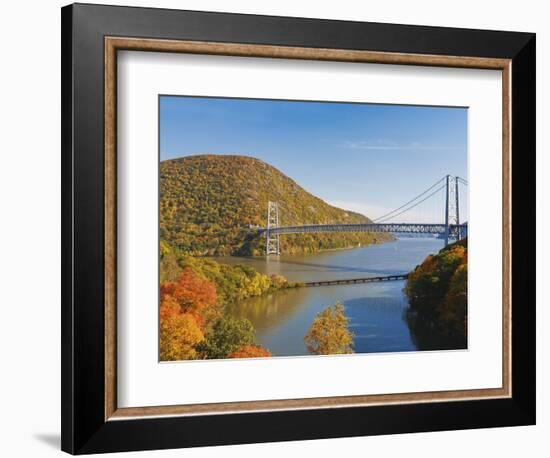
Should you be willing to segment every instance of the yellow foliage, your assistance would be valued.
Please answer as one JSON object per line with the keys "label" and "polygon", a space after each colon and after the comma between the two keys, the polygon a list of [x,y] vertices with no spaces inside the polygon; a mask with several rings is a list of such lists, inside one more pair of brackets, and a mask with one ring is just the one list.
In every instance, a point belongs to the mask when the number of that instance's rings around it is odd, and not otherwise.
{"label": "yellow foliage", "polygon": [[345,354],[353,353],[352,345],[353,343],[353,335],[348,328],[348,319],[345,314],[343,304],[337,303],[327,308],[316,316],[304,339],[309,353],[320,355]]}
{"label": "yellow foliage", "polygon": [[160,359],[163,361],[170,361],[196,359],[198,355],[194,347],[197,343],[201,342],[204,338],[203,334],[194,316],[187,313],[169,315],[160,321]]}

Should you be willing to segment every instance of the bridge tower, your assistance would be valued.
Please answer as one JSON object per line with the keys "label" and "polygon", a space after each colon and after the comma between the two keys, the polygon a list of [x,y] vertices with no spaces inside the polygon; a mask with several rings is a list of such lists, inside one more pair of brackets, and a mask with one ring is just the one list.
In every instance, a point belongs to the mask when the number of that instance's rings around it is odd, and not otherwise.
{"label": "bridge tower", "polygon": [[271,234],[270,229],[273,229],[279,227],[279,220],[278,203],[270,201],[268,203],[268,214],[266,234],[266,255],[276,254],[276,255],[280,254],[279,234]]}
{"label": "bridge tower", "polygon": [[448,245],[449,236],[459,240],[461,237],[460,229],[456,228],[456,232],[450,233],[450,226],[454,225],[458,226],[460,224],[459,209],[459,176],[453,177],[447,174],[446,179],[446,191],[445,214],[445,246]]}

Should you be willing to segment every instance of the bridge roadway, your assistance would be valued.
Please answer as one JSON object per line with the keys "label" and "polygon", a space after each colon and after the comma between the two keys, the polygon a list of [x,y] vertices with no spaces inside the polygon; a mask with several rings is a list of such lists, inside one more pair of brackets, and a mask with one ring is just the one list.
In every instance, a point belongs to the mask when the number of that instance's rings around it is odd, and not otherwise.
{"label": "bridge roadway", "polygon": [[[379,232],[402,233],[431,234],[439,234],[444,235],[446,231],[446,224],[436,224],[384,223],[369,223],[367,224],[339,224],[288,226],[282,226],[270,228],[259,228],[260,235],[268,231],[270,235],[276,235],[306,233],[347,232]],[[462,239],[467,233],[467,223],[460,225],[449,225],[449,236],[455,239],[458,233]]]}
{"label": "bridge roadway", "polygon": [[304,286],[309,287],[332,285],[367,283],[373,282],[394,281],[405,280],[408,278],[408,274],[394,274],[396,275],[381,276],[369,277],[346,279],[324,280],[304,282]]}

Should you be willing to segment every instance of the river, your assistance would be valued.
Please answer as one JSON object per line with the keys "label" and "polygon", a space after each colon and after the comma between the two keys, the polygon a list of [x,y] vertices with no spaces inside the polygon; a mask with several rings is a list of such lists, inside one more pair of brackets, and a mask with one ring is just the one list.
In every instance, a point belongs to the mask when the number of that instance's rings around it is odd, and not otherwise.
{"label": "river", "polygon": [[[280,291],[261,297],[248,299],[231,307],[228,312],[236,316],[249,319],[255,327],[257,342],[271,351],[274,356],[295,356],[308,354],[303,339],[315,316],[327,307],[339,301],[344,305],[350,329],[354,334],[354,351],[358,353],[416,351],[416,347],[404,317],[404,312],[409,304],[403,293],[404,281],[299,288]],[[230,264],[246,264],[265,274],[280,274],[292,281],[305,281],[354,278],[408,273],[429,254],[435,253],[443,247],[443,241],[432,238],[403,238],[392,242],[346,250],[330,251],[306,255],[283,255],[266,258],[245,258],[233,257],[219,258],[219,262]]]}

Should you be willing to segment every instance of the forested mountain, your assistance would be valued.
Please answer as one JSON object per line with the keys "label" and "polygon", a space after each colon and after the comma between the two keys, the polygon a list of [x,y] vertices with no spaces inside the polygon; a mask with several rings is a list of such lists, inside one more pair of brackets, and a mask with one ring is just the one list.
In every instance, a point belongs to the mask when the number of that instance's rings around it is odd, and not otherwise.
{"label": "forested mountain", "polygon": [[[163,161],[160,165],[160,238],[183,252],[193,255],[260,255],[265,253],[264,238],[258,236],[253,226],[266,227],[268,201],[278,202],[280,225],[344,223],[366,223],[371,222],[366,216],[334,207],[306,191],[295,182],[275,168],[260,160],[251,157],[222,155],[198,155]],[[281,237],[281,249],[284,254],[310,252],[326,249],[352,247],[361,244],[369,244],[392,239],[390,234],[348,233],[300,234]]]}

